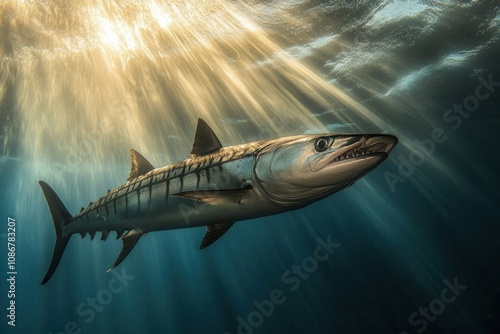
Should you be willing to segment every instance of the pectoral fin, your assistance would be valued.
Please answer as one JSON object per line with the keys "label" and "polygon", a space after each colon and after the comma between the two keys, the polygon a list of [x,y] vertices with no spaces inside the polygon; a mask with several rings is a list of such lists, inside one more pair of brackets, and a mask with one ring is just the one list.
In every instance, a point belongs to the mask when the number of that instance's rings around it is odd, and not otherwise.
{"label": "pectoral fin", "polygon": [[178,196],[188,198],[207,204],[215,204],[232,203],[241,204],[245,196],[248,195],[251,188],[247,188],[226,190],[210,190],[194,191],[182,192],[175,195]]}
{"label": "pectoral fin", "polygon": [[206,248],[220,238],[234,223],[235,222],[231,223],[221,223],[207,226],[207,230],[205,235],[200,245],[200,249]]}
{"label": "pectoral fin", "polygon": [[106,272],[108,272],[115,268],[117,266],[125,259],[137,243],[140,238],[140,237],[145,233],[137,229],[131,229],[127,234],[122,237],[123,246],[121,251],[118,257],[111,268]]}

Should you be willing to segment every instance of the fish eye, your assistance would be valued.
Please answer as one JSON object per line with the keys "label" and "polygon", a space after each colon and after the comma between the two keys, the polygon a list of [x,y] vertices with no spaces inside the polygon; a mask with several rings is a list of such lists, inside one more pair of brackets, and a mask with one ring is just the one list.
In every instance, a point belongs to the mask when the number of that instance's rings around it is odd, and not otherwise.
{"label": "fish eye", "polygon": [[319,152],[323,152],[324,151],[329,147],[329,143],[328,139],[324,137],[321,137],[317,139],[314,145],[316,150]]}

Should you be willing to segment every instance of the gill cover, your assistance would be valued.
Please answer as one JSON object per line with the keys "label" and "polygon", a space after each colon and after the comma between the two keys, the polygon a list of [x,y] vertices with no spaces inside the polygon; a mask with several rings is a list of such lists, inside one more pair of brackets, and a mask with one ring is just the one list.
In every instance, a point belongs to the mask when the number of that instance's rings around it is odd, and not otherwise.
{"label": "gill cover", "polygon": [[333,136],[297,136],[283,139],[268,146],[259,153],[254,164],[254,173],[257,184],[265,196],[277,205],[282,206],[303,206],[320,197],[330,193],[330,189],[324,178],[317,174],[327,163],[324,157],[333,151],[332,146],[335,140]]}

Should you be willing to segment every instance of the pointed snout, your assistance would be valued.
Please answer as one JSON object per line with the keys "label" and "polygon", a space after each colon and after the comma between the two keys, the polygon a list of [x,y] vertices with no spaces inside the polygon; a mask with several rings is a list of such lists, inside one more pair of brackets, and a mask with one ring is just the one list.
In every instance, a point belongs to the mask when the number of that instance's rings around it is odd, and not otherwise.
{"label": "pointed snout", "polygon": [[379,153],[384,153],[389,154],[398,142],[398,138],[392,135],[377,134],[375,135],[365,135],[358,137],[358,141],[362,144],[360,149],[367,151],[371,151]]}
{"label": "pointed snout", "polygon": [[377,161],[381,162],[386,159],[388,155],[398,142],[397,138],[392,135],[384,135],[378,134],[374,135],[368,134],[359,134],[354,135],[343,135],[333,136],[334,142],[329,150],[325,151],[325,154],[314,160],[311,164],[311,171],[315,172],[321,170],[328,165],[358,161],[363,160],[367,162],[372,161]]}
{"label": "pointed snout", "polygon": [[380,152],[390,153],[390,152],[395,146],[398,142],[398,138],[392,135],[378,134],[358,134],[354,135],[344,135],[336,136],[336,139],[342,139],[345,143],[341,146],[346,147],[351,147],[359,145],[361,148],[373,150]]}

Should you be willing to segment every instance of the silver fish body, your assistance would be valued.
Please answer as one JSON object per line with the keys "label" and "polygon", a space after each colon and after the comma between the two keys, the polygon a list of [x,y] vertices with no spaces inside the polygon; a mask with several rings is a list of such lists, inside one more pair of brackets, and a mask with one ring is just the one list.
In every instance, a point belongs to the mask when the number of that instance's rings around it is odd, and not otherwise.
{"label": "silver fish body", "polygon": [[149,232],[192,227],[207,226],[207,231],[200,247],[205,248],[222,236],[235,222],[295,210],[332,194],[350,185],[381,163],[397,143],[396,137],[388,135],[305,135],[261,141],[228,147],[223,147],[217,137],[208,125],[199,119],[191,157],[178,163],[155,169],[139,152],[131,150],[132,166],[130,176],[125,184],[112,190],[73,216],[67,211],[62,202],[51,187],[41,180],[40,183],[52,215],[56,234],[56,242],[50,267],[42,283],[46,283],[54,273],[71,236],[79,233],[83,238],[87,233],[93,239],[98,231],[102,233],[101,240],[106,240],[112,230],[123,240],[123,249],[110,270],[122,262],[143,235]]}

